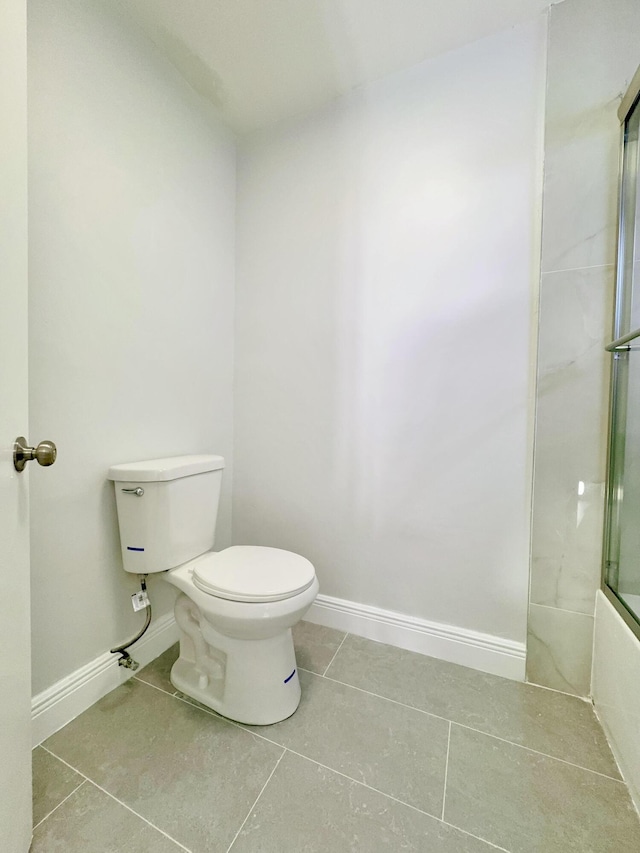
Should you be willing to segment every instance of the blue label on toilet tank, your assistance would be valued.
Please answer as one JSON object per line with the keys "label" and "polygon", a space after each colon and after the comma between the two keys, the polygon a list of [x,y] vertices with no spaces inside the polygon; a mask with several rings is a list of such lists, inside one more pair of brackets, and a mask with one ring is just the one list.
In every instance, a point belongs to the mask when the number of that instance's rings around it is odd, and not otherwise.
{"label": "blue label on toilet tank", "polygon": [[296,671],[295,667],[294,670],[292,672],[284,681],[285,684],[289,682],[292,679],[296,672]]}

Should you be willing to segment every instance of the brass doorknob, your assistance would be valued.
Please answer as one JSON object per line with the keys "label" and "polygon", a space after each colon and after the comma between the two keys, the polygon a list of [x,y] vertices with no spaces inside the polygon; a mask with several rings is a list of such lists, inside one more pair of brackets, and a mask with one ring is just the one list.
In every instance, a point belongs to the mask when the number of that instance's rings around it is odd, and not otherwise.
{"label": "brass doorknob", "polygon": [[28,447],[25,437],[18,437],[14,444],[14,452],[13,454],[14,466],[17,471],[23,471],[27,462],[36,459],[40,466],[50,466],[56,461],[57,453],[56,445],[52,441],[46,440],[41,442],[35,447]]}

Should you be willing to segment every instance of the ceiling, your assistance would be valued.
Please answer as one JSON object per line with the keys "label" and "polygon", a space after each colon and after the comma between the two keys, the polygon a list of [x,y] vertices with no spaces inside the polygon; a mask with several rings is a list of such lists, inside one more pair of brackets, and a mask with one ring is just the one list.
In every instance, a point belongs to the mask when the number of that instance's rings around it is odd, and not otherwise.
{"label": "ceiling", "polygon": [[241,134],[316,107],[360,85],[530,19],[552,4],[553,0],[121,0],[128,16],[149,36],[189,82],[206,99],[216,106],[225,121]]}

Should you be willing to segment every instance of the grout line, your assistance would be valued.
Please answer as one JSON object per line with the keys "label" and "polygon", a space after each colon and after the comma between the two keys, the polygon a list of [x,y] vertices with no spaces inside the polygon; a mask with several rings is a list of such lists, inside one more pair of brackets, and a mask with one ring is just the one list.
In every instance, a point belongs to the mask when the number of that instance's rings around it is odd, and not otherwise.
{"label": "grout line", "polygon": [[86,783],[87,779],[83,778],[82,780],[70,794],[69,794],[59,803],[44,817],[35,825],[32,828],[32,833],[46,820],[61,806]]}
{"label": "grout line", "polygon": [[[549,758],[604,777],[619,782],[623,780],[561,758],[557,756],[528,746],[468,725],[416,707],[364,689],[332,678],[328,676],[320,676],[316,673],[310,673],[327,680],[392,703],[431,717],[445,721],[484,735]],[[579,699],[571,694],[563,694]],[[551,689],[551,692],[560,692]]]}
{"label": "grout line", "polygon": [[[448,822],[440,819],[435,815],[420,808],[397,798],[390,794],[365,783],[321,762],[288,747],[283,747],[284,751],[278,762],[279,764],[284,754],[288,752],[314,764],[330,772],[340,776],[357,785],[374,792],[403,806],[442,823],[490,846],[505,853],[511,852],[485,839],[475,835],[464,829]],[[233,721],[228,721],[233,725],[271,744],[282,748],[282,744],[276,742]],[[218,717],[216,713],[212,711],[212,715]],[[230,848],[226,853],[230,853]]]}
{"label": "grout line", "polygon": [[187,847],[182,844],[176,839],[161,829],[118,798],[105,789],[98,785],[92,780],[89,779],[89,782],[119,804],[152,828],[170,840],[186,853],[193,853]]}
{"label": "grout line", "polygon": [[466,835],[470,836],[487,844],[496,849],[509,853],[505,848],[500,847],[485,839],[475,835],[459,827],[440,819],[435,815],[420,808],[397,798],[392,795],[365,783],[318,761],[289,748],[285,748],[285,752],[288,752],[314,764],[332,773],[340,776],[355,784],[380,795],[402,806],[410,809],[459,831]]}
{"label": "grout line", "polygon": [[197,704],[193,704],[199,701],[194,699],[191,701],[183,698],[175,688],[173,693],[155,685],[138,679],[140,683],[152,688],[171,698],[175,698],[191,707],[209,714],[224,722],[227,722],[234,725],[239,725],[235,722],[219,714],[213,709],[205,706],[201,703]]}
{"label": "grout line", "polygon": [[[448,767],[448,755],[450,743],[451,731],[451,726],[454,724],[466,729],[517,747],[585,771],[611,780],[615,782],[626,784],[622,778],[617,778],[605,773],[591,769],[559,757],[510,740],[473,727],[424,710],[390,698],[338,680],[325,675],[323,675],[298,667],[303,671],[307,672],[314,676],[345,686],[360,692],[392,703],[416,712],[438,719],[445,721],[449,724],[449,736],[447,750],[447,769]],[[282,748],[283,745],[264,736],[241,724],[220,715],[212,709],[208,709],[197,706],[179,696],[168,693],[161,688],[147,682],[141,682],[179,700],[184,702],[192,707],[198,708],[221,720],[239,728],[257,737]],[[334,659],[348,635],[346,633],[340,646],[334,655]],[[580,699],[580,697],[575,697],[570,694],[562,694],[571,696]],[[443,818],[444,816],[444,800],[443,802]],[[445,780],[445,795],[446,793],[446,778]],[[553,692],[561,692],[553,690],[549,688]],[[546,689],[540,685],[541,689]],[[533,685],[535,688],[539,685]]]}
{"label": "grout line", "polygon": [[582,611],[576,611],[566,608],[530,601],[529,604],[530,607],[539,607],[547,609],[555,610],[560,612],[579,616],[583,616],[586,618],[594,619],[595,618],[593,613],[586,613]]}
{"label": "grout line", "polygon": [[[329,766],[297,751],[285,746],[277,741],[273,740],[245,725],[220,716],[212,709],[201,708],[193,705],[188,700],[176,695],[174,698],[208,714],[241,730],[250,735],[266,742],[283,750],[283,753],[278,761],[280,762],[285,752],[289,752],[299,757],[309,761],[329,771],[337,774],[353,782],[382,795],[399,803],[437,820],[437,816],[422,810],[393,796],[371,786]],[[274,767],[272,775],[276,768]]]}
{"label": "grout line", "polygon": [[[134,676],[133,678],[143,684],[204,712],[245,732],[282,749],[281,755],[232,841],[226,853],[229,853],[284,756],[288,752],[313,763],[352,782],[450,827],[468,836],[483,842],[496,850],[508,852],[504,848],[444,820],[446,792],[452,724],[511,745],[625,785],[624,781],[574,763],[472,727],[423,710],[321,674],[303,669],[313,675],[414,711],[449,722],[442,813],[441,818],[399,799],[303,754],[284,746],[247,726],[221,716],[214,710],[194,704],[185,698]],[[34,827],[34,830],[87,781],[174,843],[186,853],[191,853],[187,848],[95,782],[83,773],[46,747],[42,746],[44,750],[83,777],[83,781],[54,809]],[[324,673],[326,673],[349,634],[346,634]],[[547,689],[540,685],[533,685],[542,689]]]}
{"label": "grout line", "polygon": [[135,680],[139,683],[157,690],[163,693],[168,696],[174,696],[174,693],[172,693],[167,690],[149,682],[139,679],[134,676],[131,680]]}
{"label": "grout line", "polygon": [[[466,729],[531,752],[574,767],[626,785],[623,778],[617,778],[605,773],[591,769],[551,754],[485,731],[474,727],[430,712],[364,689],[312,671],[299,668],[318,678],[323,678],[331,682],[345,686],[357,691],[383,700],[433,718],[443,720],[449,724],[449,737],[448,750],[450,741],[451,727],[454,724]],[[147,682],[140,682],[163,693],[209,714],[222,721],[241,729],[254,736],[280,747],[283,745],[255,731],[250,727],[222,716],[213,709],[208,709],[200,705],[196,706],[192,702],[177,695],[168,693],[161,688]],[[549,689],[553,692],[560,692],[553,690]]]}
{"label": "grout line", "polygon": [[348,636],[348,631],[344,636],[341,642],[333,656],[331,660],[321,675],[324,676],[334,661],[339,652]]}
{"label": "grout line", "polygon": [[170,835],[161,829],[124,802],[116,797],[77,768],[46,747],[40,746],[47,752],[59,760],[80,775],[88,782],[118,803],[145,823],[177,845],[182,850],[186,853],[193,853],[190,850]]}
{"label": "grout line", "polygon": [[[415,707],[363,689],[313,672],[309,670],[302,670],[314,676],[351,688],[357,691],[389,702],[430,717],[449,723],[449,740],[452,725],[456,725],[479,734],[483,735],[548,758],[603,777],[624,784],[624,780],[583,766],[559,757],[507,739],[470,726]],[[220,720],[241,729],[246,732],[279,747],[283,747],[282,744],[259,733],[249,726],[229,719],[222,716],[212,709],[208,709],[201,706],[196,706],[188,700],[176,695],[168,694],[189,705],[210,714]],[[303,757],[309,757],[295,752]]]}
{"label": "grout line", "polygon": [[246,816],[236,833],[227,849],[227,853],[231,850],[242,830],[255,808],[258,802],[274,774],[287,750],[284,747],[281,754],[259,793],[253,804],[248,811]]}
{"label": "grout line", "polygon": [[183,703],[196,710],[199,710],[214,717],[219,720],[239,728],[243,728],[244,725],[218,714],[214,709],[206,707],[201,703],[193,704],[199,700],[185,698],[187,694],[180,694],[177,692],[173,694],[169,694],[171,697]]}
{"label": "grout line", "polygon": [[[362,688],[325,675],[320,677],[337,684],[351,688],[357,691],[392,703],[428,716],[448,722],[452,722],[448,718],[399,701],[380,694],[369,691]],[[316,673],[311,673],[316,675]]]}
{"label": "grout line", "polygon": [[580,701],[587,704],[593,704],[591,697],[587,696],[586,697],[575,693],[571,693],[555,688],[549,687],[549,686],[530,681],[518,682],[534,688],[570,697],[571,699]]}
{"label": "grout line", "polygon": [[442,813],[441,820],[444,821],[446,795],[448,772],[449,759],[451,736],[451,732],[452,724],[450,721],[448,732],[447,749],[445,767],[444,787],[443,794]]}
{"label": "grout line", "polygon": [[[226,853],[230,853],[232,847],[250,816],[285,754],[289,752],[326,770],[342,777],[357,785],[374,792],[403,806],[444,824],[468,836],[485,843],[497,850],[510,853],[503,848],[460,827],[440,819],[435,815],[369,785],[310,757],[277,743],[262,735],[246,729],[240,724],[222,717],[215,712],[197,708],[256,737],[282,749],[280,756],[259,794],[233,839]],[[87,782],[93,785],[151,827],[166,837],[186,853],[193,853],[173,837],[159,828],[65,760],[45,747],[41,748],[83,777],[83,782],[75,789],[76,791]],[[191,703],[179,696],[173,697],[195,708]]]}
{"label": "grout line", "polygon": [[77,773],[82,776],[85,781],[92,781],[86,774],[82,773],[79,769],[75,767],[55,753],[50,749],[42,745],[39,746],[51,755],[59,760],[68,767],[73,770]]}
{"label": "grout line", "polygon": [[611,268],[615,270],[616,265],[614,261],[606,263],[574,267],[554,269],[545,271],[541,269],[540,276],[544,276],[567,272],[578,272],[583,270],[600,269]]}
{"label": "grout line", "polygon": [[[150,682],[140,678],[134,675],[130,680],[135,681],[141,684],[148,686],[153,687],[158,690],[160,690],[168,695],[174,695],[165,688],[159,686]],[[174,691],[175,689],[172,684],[171,686]]]}
{"label": "grout line", "polygon": [[482,731],[465,724],[452,721],[453,724],[484,736],[492,738],[516,747],[550,759],[554,761],[557,761],[584,771],[590,773],[606,778],[624,785],[624,780],[583,766],[575,763],[541,751],[525,745],[513,742],[499,736]]}
{"label": "grout line", "polygon": [[446,821],[442,820],[443,825],[450,827],[489,846],[504,853],[510,853],[512,852],[496,844],[459,827]]}
{"label": "grout line", "polygon": [[440,819],[432,813],[399,799],[388,793],[374,787],[360,780],[354,778],[343,772],[329,766],[315,759],[287,747],[285,751],[311,762],[320,767],[332,773],[334,773],[352,782],[391,800],[401,805],[411,809],[438,821]]}
{"label": "grout line", "polygon": [[[428,812],[365,783],[303,754],[275,742],[259,734],[249,731],[239,724],[221,717],[214,712],[202,710],[256,737],[282,749],[280,756],[259,794],[233,839],[226,853],[230,853],[232,847],[250,816],[284,756],[288,752],[295,755],[368,790],[372,791],[390,800],[439,822],[477,840],[481,841],[497,850],[509,853],[506,849],[501,847],[462,828],[443,820]],[[75,767],[47,748],[41,747],[47,752],[83,777],[83,782],[75,789],[76,791],[87,782],[93,785],[130,812],[166,837],[186,853],[193,853],[174,838],[159,828],[91,779]],[[178,696],[174,696],[179,700],[194,707],[190,702]]]}

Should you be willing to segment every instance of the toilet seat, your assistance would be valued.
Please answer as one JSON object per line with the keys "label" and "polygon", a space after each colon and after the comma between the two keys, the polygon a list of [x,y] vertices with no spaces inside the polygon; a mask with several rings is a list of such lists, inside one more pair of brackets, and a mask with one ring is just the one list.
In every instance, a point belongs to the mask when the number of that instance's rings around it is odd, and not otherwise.
{"label": "toilet seat", "polygon": [[261,546],[232,546],[219,552],[209,552],[193,561],[193,583],[201,591],[214,597],[241,602],[275,602],[292,597],[308,589],[315,581],[315,571],[313,565],[303,557],[285,550]]}

